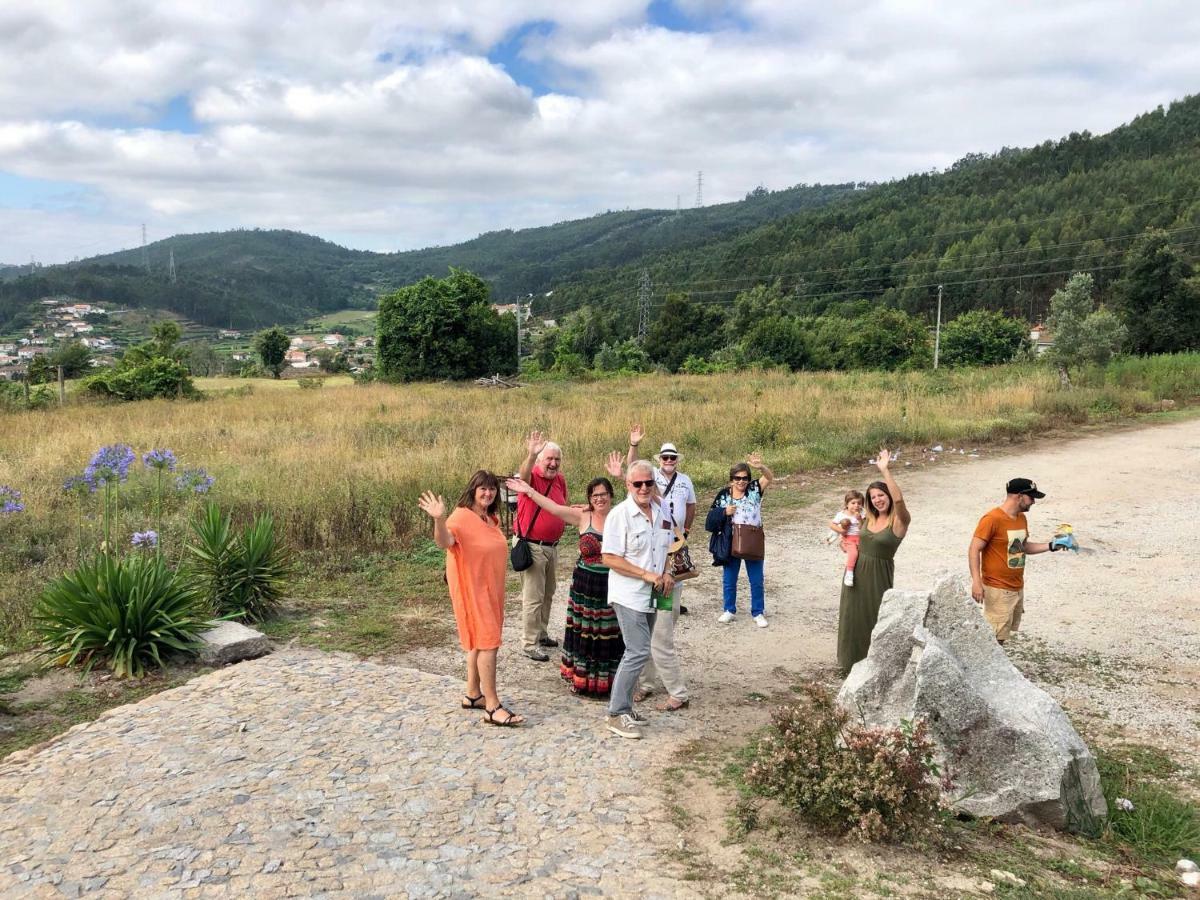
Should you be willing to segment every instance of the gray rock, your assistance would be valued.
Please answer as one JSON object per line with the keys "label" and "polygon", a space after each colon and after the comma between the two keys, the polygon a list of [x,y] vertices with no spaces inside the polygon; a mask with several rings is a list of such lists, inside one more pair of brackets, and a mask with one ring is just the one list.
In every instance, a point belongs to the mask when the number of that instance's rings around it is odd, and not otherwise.
{"label": "gray rock", "polygon": [[955,780],[951,799],[955,808],[968,814],[1074,830],[1089,830],[1108,814],[1094,757],[1062,710],[1048,694],[1024,678],[1001,649],[963,579],[946,576],[940,579],[932,592],[889,590],[884,596],[868,656],[853,667],[837,698],[841,705],[873,726],[895,726],[902,720],[925,719],[939,750],[940,762]]}
{"label": "gray rock", "polygon": [[210,664],[222,665],[262,656],[271,650],[269,639],[261,633],[242,624],[231,621],[213,623],[213,627],[199,635],[203,643],[200,652],[200,660]]}

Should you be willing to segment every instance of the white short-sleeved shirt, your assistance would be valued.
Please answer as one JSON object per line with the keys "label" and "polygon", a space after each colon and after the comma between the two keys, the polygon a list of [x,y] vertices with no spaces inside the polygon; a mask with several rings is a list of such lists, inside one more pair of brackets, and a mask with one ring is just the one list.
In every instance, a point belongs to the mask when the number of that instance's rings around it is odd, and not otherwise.
{"label": "white short-sleeved shirt", "polygon": [[666,492],[671,479],[659,468],[655,467],[654,472],[655,479],[660,492],[663,496],[663,516],[669,526],[678,526],[681,531],[686,523],[686,506],[697,502],[693,484],[690,478],[677,470],[677,474],[669,496]]}
{"label": "white short-sleeved shirt", "polygon": [[846,536],[856,536],[860,534],[860,528],[863,517],[852,515],[845,510],[841,510],[835,517],[833,521],[836,523],[849,522],[849,527],[846,532]]}
{"label": "white short-sleeved shirt", "polygon": [[[608,513],[603,533],[601,553],[616,555],[647,571],[660,572],[664,570],[668,548],[672,542],[672,533],[663,527],[661,508],[656,502],[651,504],[650,518],[639,509],[633,497],[628,497]],[[652,612],[651,597],[652,585],[645,581],[624,575],[613,569],[608,573],[608,602],[643,612]]]}

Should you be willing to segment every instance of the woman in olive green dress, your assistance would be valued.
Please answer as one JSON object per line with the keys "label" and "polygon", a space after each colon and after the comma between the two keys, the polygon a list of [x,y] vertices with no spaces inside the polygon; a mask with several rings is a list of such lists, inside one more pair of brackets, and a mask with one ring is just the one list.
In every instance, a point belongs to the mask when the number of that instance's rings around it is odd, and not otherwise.
{"label": "woman in olive green dress", "polygon": [[911,518],[902,494],[889,468],[893,457],[887,449],[881,449],[876,461],[883,480],[871,483],[867,489],[866,520],[861,529],[859,552],[852,586],[843,585],[841,591],[837,650],[839,667],[847,675],[855,663],[867,656],[871,634],[876,623],[883,594],[893,586],[895,553],[906,534]]}

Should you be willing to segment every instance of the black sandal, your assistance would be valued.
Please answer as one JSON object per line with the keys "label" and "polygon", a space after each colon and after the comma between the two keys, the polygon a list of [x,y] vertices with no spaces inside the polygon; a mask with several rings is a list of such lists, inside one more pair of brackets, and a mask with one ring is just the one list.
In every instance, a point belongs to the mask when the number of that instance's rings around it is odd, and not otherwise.
{"label": "black sandal", "polygon": [[[493,725],[501,727],[515,727],[521,725],[525,720],[520,716],[514,713],[505,706],[501,705],[493,709],[485,709],[485,721]],[[501,720],[495,719],[495,714],[501,711],[508,713],[508,718]]]}
{"label": "black sandal", "polygon": [[464,698],[461,704],[462,709],[474,710],[477,709],[486,709],[486,703],[482,694],[475,697],[464,694]]}

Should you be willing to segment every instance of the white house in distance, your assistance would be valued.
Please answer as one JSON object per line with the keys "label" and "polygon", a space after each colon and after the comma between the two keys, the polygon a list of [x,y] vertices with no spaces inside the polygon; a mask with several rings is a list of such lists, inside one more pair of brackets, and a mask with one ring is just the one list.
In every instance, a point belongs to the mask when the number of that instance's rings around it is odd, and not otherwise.
{"label": "white house in distance", "polygon": [[1036,354],[1040,355],[1045,353],[1052,347],[1054,342],[1052,336],[1047,330],[1045,326],[1039,323],[1032,327],[1030,333],[1030,340],[1033,342]]}
{"label": "white house in distance", "polygon": [[307,353],[303,350],[294,347],[285,352],[284,361],[290,365],[294,366],[307,363]]}
{"label": "white house in distance", "polygon": [[323,344],[329,347],[336,347],[344,345],[346,342],[346,338],[342,335],[338,333],[325,334],[322,340]]}
{"label": "white house in distance", "polygon": [[241,337],[241,331],[230,329],[222,329],[218,331],[218,337],[222,339],[237,339]]}

